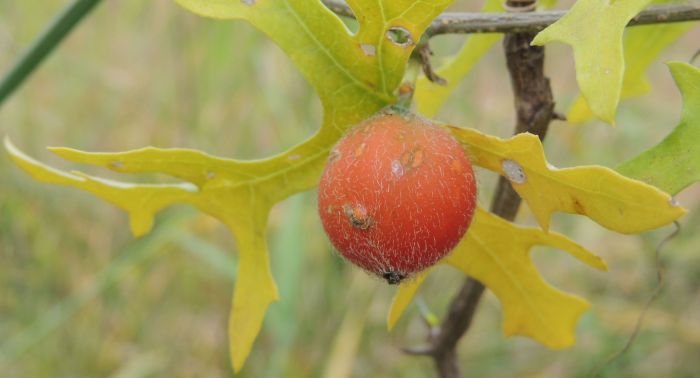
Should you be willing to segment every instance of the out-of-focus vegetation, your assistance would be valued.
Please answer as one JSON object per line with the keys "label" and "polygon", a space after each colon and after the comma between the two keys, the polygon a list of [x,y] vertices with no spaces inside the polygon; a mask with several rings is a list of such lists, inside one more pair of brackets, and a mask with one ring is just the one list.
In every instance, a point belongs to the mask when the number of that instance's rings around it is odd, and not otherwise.
{"label": "out-of-focus vegetation", "polygon": [[[58,377],[91,376],[124,377],[231,376],[226,327],[236,263],[235,245],[221,224],[182,206],[163,213],[151,235],[136,240],[130,235],[125,214],[81,191],[35,183],[0,153],[0,377]],[[284,150],[312,133],[321,120],[321,107],[313,92],[279,49],[245,23],[213,21],[191,15],[170,1],[104,1],[0,111],[0,132],[32,155],[62,167],[67,165],[44,150],[45,145],[61,145],[96,151],[118,151],[147,146],[198,148],[219,156],[257,159]],[[433,375],[431,360],[402,355],[399,347],[419,344],[426,334],[416,305],[390,335],[385,329],[385,317],[393,289],[344,263],[331,250],[315,214],[315,192],[288,199],[273,210],[268,231],[273,267],[282,299],[271,307],[262,333],[241,376],[420,377]],[[672,227],[638,236],[618,236],[581,217],[562,215],[554,218],[553,226],[606,258],[611,272],[602,274],[573,263],[570,258],[549,250],[537,250],[534,257],[547,278],[563,288],[587,297],[594,305],[578,326],[579,342],[571,349],[554,352],[526,338],[505,339],[500,332],[500,307],[493,295],[486,295],[471,331],[460,346],[461,364],[475,376],[585,376],[623,346],[655,284],[654,249]],[[691,376],[700,370],[700,258],[700,189],[696,185],[678,197],[691,211],[682,221],[682,233],[663,248],[667,282],[662,296],[652,305],[633,349],[606,370],[607,376]],[[653,94],[623,103],[616,129],[597,122],[575,128],[555,121],[545,144],[551,161],[560,166],[591,163],[611,166],[657,143],[677,122],[681,100],[663,63],[652,66]],[[437,118],[506,137],[513,131],[512,98],[502,53],[497,48],[480,62]],[[0,71],[4,71],[46,24],[69,1],[0,1]],[[572,60],[566,46],[548,47],[548,70],[562,112],[576,95]],[[421,292],[426,305],[440,316],[463,278],[446,267],[443,275],[432,276]],[[698,46],[700,31],[697,27],[662,55],[664,59],[688,60]],[[436,38],[433,46],[440,56],[456,49],[463,36]],[[495,178],[480,171],[480,203],[487,206]],[[462,1],[454,9],[476,9],[478,4]],[[534,224],[526,208],[518,221]],[[117,175],[88,169],[111,178]]]}

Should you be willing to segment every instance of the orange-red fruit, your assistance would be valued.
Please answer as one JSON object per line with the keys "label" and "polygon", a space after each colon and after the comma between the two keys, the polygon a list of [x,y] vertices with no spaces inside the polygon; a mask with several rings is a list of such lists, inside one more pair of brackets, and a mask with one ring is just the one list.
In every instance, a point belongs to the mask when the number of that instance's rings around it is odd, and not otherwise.
{"label": "orange-red fruit", "polygon": [[352,128],[332,150],[321,179],[318,196],[319,213],[325,230],[334,246],[346,259],[394,284],[411,275],[433,265],[455,247],[466,231],[473,216],[476,200],[476,184],[470,161],[458,142],[448,132],[417,116],[385,112]]}

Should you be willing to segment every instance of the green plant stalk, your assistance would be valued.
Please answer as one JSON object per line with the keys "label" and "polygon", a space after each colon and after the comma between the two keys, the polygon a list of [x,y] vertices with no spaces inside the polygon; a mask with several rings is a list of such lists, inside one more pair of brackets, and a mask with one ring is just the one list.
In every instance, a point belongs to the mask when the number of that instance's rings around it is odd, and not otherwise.
{"label": "green plant stalk", "polygon": [[10,96],[69,33],[101,0],[76,0],[64,9],[52,22],[49,26],[32,44],[28,49],[16,62],[2,79],[0,82],[0,109],[6,99]]}

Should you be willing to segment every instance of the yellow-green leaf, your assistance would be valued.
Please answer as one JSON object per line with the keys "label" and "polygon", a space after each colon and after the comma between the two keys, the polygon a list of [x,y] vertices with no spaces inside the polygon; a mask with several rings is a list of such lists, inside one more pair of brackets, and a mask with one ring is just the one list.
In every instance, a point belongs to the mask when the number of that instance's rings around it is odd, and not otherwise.
{"label": "yellow-green leaf", "polygon": [[674,130],[661,143],[619,166],[617,170],[624,175],[641,180],[671,193],[676,194],[691,184],[700,180],[700,69],[684,62],[670,62],[669,66],[675,81],[680,90],[683,97],[683,109],[680,122]]}
{"label": "yellow-green leaf", "polygon": [[[360,24],[358,32],[353,36],[338,18],[319,1],[299,0],[259,0],[255,1],[223,0],[175,0],[181,5],[194,12],[207,17],[245,19],[270,37],[286,52],[317,91],[322,102],[327,106],[326,100],[334,99],[341,92],[353,92],[378,103],[377,110],[382,106],[395,100],[394,91],[402,78],[406,61],[423,32],[434,18],[443,11],[453,0],[422,1],[418,0],[352,0],[348,2]],[[396,36],[405,40],[395,41]]]}
{"label": "yellow-green leaf", "polygon": [[[689,22],[638,26],[627,29],[624,38],[624,54],[625,68],[620,100],[645,95],[651,88],[645,73],[648,68],[665,48],[674,42],[695,25],[695,23]],[[578,96],[567,114],[567,121],[573,124],[577,124],[585,122],[592,118],[593,114],[582,96]]]}
{"label": "yellow-green leaf", "polygon": [[[590,306],[585,300],[559,290],[546,283],[541,277],[529,255],[530,249],[536,245],[547,245],[563,250],[588,265],[599,270],[607,270],[606,265],[601,259],[559,233],[548,233],[540,229],[519,227],[479,208],[466,236],[444,262],[461,270],[468,275],[478,280],[494,292],[501,302],[504,314],[503,327],[505,335],[522,335],[530,337],[552,348],[562,348],[572,345],[575,339],[575,326],[579,316]],[[390,325],[394,324],[412,298],[423,278],[406,286],[402,285],[397,292],[390,313]]]}
{"label": "yellow-green leaf", "polygon": [[[436,70],[437,74],[446,80],[446,85],[431,82],[424,75],[418,78],[414,95],[417,111],[427,117],[434,117],[461,80],[471,71],[474,66],[491,48],[497,42],[502,38],[502,34],[495,34],[485,33],[468,36],[467,40],[458,53]],[[486,0],[482,12],[502,12],[503,8],[501,0]]]}
{"label": "yellow-green leaf", "polygon": [[533,45],[543,45],[550,42],[557,41],[572,45],[576,67],[576,76],[581,92],[593,113],[599,118],[614,125],[615,115],[621,92],[625,65],[622,47],[624,30],[628,22],[652,0],[578,0],[565,16],[539,33],[533,41]]}
{"label": "yellow-green leaf", "polygon": [[6,139],[5,146],[15,163],[29,173],[36,179],[48,183],[73,186],[87,191],[129,212],[132,232],[139,237],[151,229],[155,214],[165,207],[179,203],[189,204],[219,219],[229,227],[239,246],[240,256],[229,326],[232,360],[236,371],[240,370],[261,327],[265,312],[270,304],[278,298],[277,289],[271,274],[264,232],[270,204],[269,200],[251,190],[252,186],[236,184],[243,176],[249,180],[255,176],[244,168],[238,168],[235,161],[216,158],[191,150],[169,150],[150,148],[130,152],[110,154],[102,153],[92,154],[66,148],[52,148],[54,152],[67,159],[83,163],[97,165],[123,172],[161,172],[193,182],[180,184],[152,185],[124,183],[101,179],[78,172],[67,173],[44,165],[23,154]]}
{"label": "yellow-green leaf", "polygon": [[674,204],[669,195],[650,185],[626,177],[610,169],[600,166],[582,166],[559,169],[554,167],[546,161],[541,141],[535,135],[527,133],[518,135],[506,140],[480,133],[472,129],[449,127],[458,140],[467,145],[467,149],[475,164],[496,172],[508,178],[513,187],[526,202],[543,228],[548,230],[551,214],[556,211],[585,215],[603,226],[621,233],[636,233],[656,228],[669,223],[683,215],[686,210]]}

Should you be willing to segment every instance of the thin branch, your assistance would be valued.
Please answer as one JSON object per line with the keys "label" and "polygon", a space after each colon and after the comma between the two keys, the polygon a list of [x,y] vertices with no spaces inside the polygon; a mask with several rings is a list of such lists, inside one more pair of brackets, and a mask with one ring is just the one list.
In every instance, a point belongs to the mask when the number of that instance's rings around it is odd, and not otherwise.
{"label": "thin branch", "polygon": [[75,0],[72,4],[68,5],[55,19],[49,26],[32,44],[5,75],[0,82],[0,106],[24,81],[69,33],[101,0]]}
{"label": "thin branch", "polygon": [[664,238],[657,246],[654,252],[654,261],[656,270],[657,282],[655,287],[638,317],[633,330],[623,348],[611,356],[603,365],[598,367],[590,376],[597,377],[609,366],[628,352],[633,345],[641,329],[642,324],[649,309],[662,292],[665,284],[664,270],[661,258],[661,254],[662,248],[679,234],[681,230],[681,226],[678,221],[674,221],[675,228],[673,232]]}
{"label": "thin branch", "polygon": [[[565,15],[567,11],[542,11],[538,12],[506,13],[465,13],[447,12],[437,17],[425,32],[425,36],[429,37],[444,34],[497,33],[538,32],[553,23]],[[687,2],[653,6],[646,9],[630,21],[629,26],[690,21],[700,20],[700,1],[694,0]],[[338,15],[349,17],[354,17],[352,10],[345,3],[331,0],[323,0],[328,8]]]}

